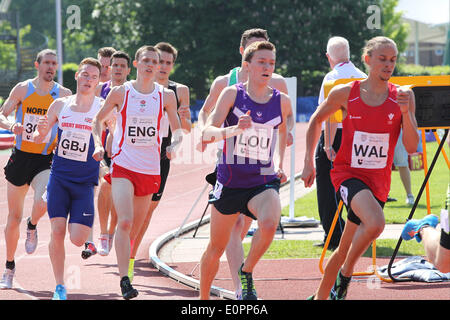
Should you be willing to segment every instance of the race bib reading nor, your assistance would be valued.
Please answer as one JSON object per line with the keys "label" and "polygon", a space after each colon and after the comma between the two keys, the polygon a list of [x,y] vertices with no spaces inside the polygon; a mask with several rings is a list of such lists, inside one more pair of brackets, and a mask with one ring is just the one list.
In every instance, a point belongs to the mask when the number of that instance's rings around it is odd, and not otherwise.
{"label": "race bib reading nor", "polygon": [[357,168],[374,169],[381,169],[386,167],[389,144],[389,134],[387,133],[378,134],[374,133],[368,133],[359,131],[355,131],[353,141],[352,148],[351,167]]}
{"label": "race bib reading nor", "polygon": [[252,127],[245,130],[241,135],[237,136],[234,152],[235,155],[239,156],[267,162],[270,157],[270,149],[272,140],[273,132],[273,127],[267,125],[256,123],[252,123]]}
{"label": "race bib reading nor", "polygon": [[127,117],[126,136],[126,143],[133,146],[140,147],[148,147],[157,144],[157,121],[155,117],[130,116]]}

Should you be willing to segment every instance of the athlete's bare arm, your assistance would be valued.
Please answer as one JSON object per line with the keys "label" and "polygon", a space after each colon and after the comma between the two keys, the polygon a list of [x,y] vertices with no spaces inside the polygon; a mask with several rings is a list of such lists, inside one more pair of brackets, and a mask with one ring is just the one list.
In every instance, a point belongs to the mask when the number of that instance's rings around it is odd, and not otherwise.
{"label": "athlete's bare arm", "polygon": [[28,86],[27,82],[20,82],[13,88],[8,97],[4,103],[0,115],[0,127],[11,131],[15,134],[21,134],[23,130],[22,124],[9,121],[8,117],[22,102],[26,95]]}
{"label": "athlete's bare arm", "polygon": [[178,109],[178,114],[180,118],[181,123],[181,127],[185,133],[187,133],[191,132],[192,125],[191,121],[190,104],[190,98],[189,89],[186,85],[179,84],[179,86],[177,86],[177,95],[179,98],[180,107]]}
{"label": "athlete's bare arm", "polygon": [[402,113],[402,128],[403,130],[402,141],[405,148],[408,153],[412,153],[416,152],[419,141],[419,136],[417,132],[417,121],[415,117],[415,97],[413,91],[408,87],[399,87],[397,93],[397,102],[399,106]]}
{"label": "athlete's bare arm", "polygon": [[99,111],[96,115],[93,120],[93,127],[92,134],[95,146],[95,149],[93,154],[93,158],[98,161],[102,160],[104,156],[104,150],[103,145],[101,139],[104,128],[105,123],[110,117],[114,109],[119,109],[122,104],[124,100],[125,94],[125,88],[122,84],[122,86],[113,87]]}
{"label": "athlete's bare arm", "polygon": [[168,159],[173,159],[175,156],[175,152],[181,142],[183,137],[181,131],[181,125],[180,120],[178,116],[177,111],[176,97],[174,92],[165,88],[164,91],[164,95],[163,99],[164,103],[164,109],[167,114],[170,126],[172,132],[173,140],[170,146],[166,148],[166,152]]}
{"label": "athlete's bare arm", "polygon": [[278,166],[278,170],[277,174],[281,181],[281,183],[286,182],[287,178],[283,171],[283,164],[285,152],[287,144],[286,145],[287,135],[287,120],[290,114],[292,117],[292,110],[290,98],[286,94],[282,93],[281,98],[282,122],[278,128],[278,132],[279,140],[277,144],[277,151],[275,155],[274,163]]}
{"label": "athlete's bare arm", "polygon": [[313,183],[315,178],[314,159],[314,152],[321,133],[321,128],[322,122],[329,118],[333,114],[339,110],[342,110],[343,114],[343,118],[345,118],[346,114],[348,96],[349,96],[351,88],[351,82],[350,84],[340,85],[333,88],[327,98],[318,107],[311,117],[306,134],[306,149],[304,163],[304,168],[301,177],[306,187],[310,187]]}
{"label": "athlete's bare arm", "polygon": [[228,82],[228,75],[218,77],[214,80],[209,93],[199,113],[198,120],[198,125],[201,131],[205,126],[208,118],[214,109],[221,93],[227,86]]}
{"label": "athlete's bare arm", "polygon": [[58,120],[58,117],[65,103],[67,98],[63,97],[64,98],[59,98],[54,101],[49,107],[47,114],[39,118],[39,120],[37,124],[36,129],[33,134],[33,141],[36,143],[42,143],[42,142],[50,130],[55,124]]}
{"label": "athlete's bare arm", "polygon": [[[278,74],[274,73],[273,72],[271,80],[269,82],[269,86],[276,89],[285,94],[288,95],[288,90],[286,81],[284,77]],[[287,131],[287,139],[286,137],[287,146],[290,146],[293,142],[293,138],[291,134],[290,133],[292,130],[294,126],[295,122],[293,113],[291,112],[286,119]]]}
{"label": "athlete's bare arm", "polygon": [[64,87],[60,87],[60,91],[59,96],[60,98],[65,97],[72,95],[72,91],[69,89]]}
{"label": "athlete's bare arm", "polygon": [[239,121],[237,125],[221,128],[221,126],[224,122],[228,113],[233,106],[237,95],[237,88],[233,86],[224,89],[220,95],[217,104],[207,122],[202,132],[202,142],[207,144],[216,142],[241,134],[243,131],[251,126],[251,122],[250,109],[246,114],[239,117]]}

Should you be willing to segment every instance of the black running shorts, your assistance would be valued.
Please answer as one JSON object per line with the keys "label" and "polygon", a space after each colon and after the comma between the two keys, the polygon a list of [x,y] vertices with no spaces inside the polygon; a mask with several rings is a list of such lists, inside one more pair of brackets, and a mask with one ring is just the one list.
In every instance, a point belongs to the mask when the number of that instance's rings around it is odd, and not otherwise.
{"label": "black running shorts", "polygon": [[241,213],[250,217],[255,220],[257,219],[249,210],[247,205],[250,200],[257,195],[268,189],[273,189],[279,192],[280,184],[280,179],[274,179],[268,183],[250,188],[228,188],[217,182],[212,193],[209,200],[219,212],[225,215],[229,215],[237,213]]}
{"label": "black running shorts", "polygon": [[14,148],[8,161],[4,169],[5,176],[6,180],[16,186],[22,186],[26,184],[30,185],[32,181],[36,175],[43,171],[51,168],[53,153],[49,154],[50,155],[35,154],[21,151],[15,148]]}
{"label": "black running shorts", "polygon": [[[338,200],[342,200],[347,210],[347,219],[355,224],[360,225],[361,221],[354,212],[351,208],[351,202],[354,196],[359,192],[365,189],[371,190],[365,183],[360,180],[355,178],[350,178],[352,179],[345,180],[341,185],[338,190],[337,195]],[[383,209],[385,203],[375,198]]]}

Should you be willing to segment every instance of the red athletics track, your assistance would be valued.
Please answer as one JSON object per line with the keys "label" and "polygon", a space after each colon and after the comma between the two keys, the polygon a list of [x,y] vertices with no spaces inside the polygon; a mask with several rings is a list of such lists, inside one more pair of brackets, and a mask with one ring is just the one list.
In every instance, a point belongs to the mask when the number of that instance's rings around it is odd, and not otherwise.
{"label": "red athletics track", "polygon": [[[138,300],[182,300],[197,299],[198,292],[161,274],[151,266],[148,257],[148,249],[151,243],[161,235],[178,228],[181,224],[205,185],[204,176],[210,172],[214,166],[214,151],[210,146],[209,159],[191,164],[173,162],[164,195],[157,209],[136,257],[135,274],[133,284],[139,291]],[[51,299],[55,285],[48,252],[50,229],[49,218],[46,214],[38,225],[39,243],[36,252],[28,256],[24,249],[25,221],[30,213],[33,193],[30,189],[26,199],[21,228],[21,235],[16,255],[16,275],[13,289],[0,290],[0,300],[12,300]],[[77,300],[122,300],[114,250],[106,257],[96,255],[86,260],[81,259],[81,248],[76,247],[66,239],[66,284],[68,291],[68,299]],[[317,266],[317,260],[307,259],[275,260],[262,261],[255,270],[256,285],[262,299],[304,299],[316,289],[321,276]],[[412,283],[394,284],[381,284],[381,289],[368,291],[365,283],[353,283],[348,299],[449,299],[450,284],[416,284]],[[3,231],[6,223],[7,215],[6,184],[1,169],[0,187],[0,272],[3,272],[5,257],[5,244]],[[306,123],[296,123],[296,173],[300,172],[303,165]],[[192,213],[188,222],[200,219],[207,198],[206,191],[199,204]],[[190,274],[196,263],[171,266],[182,273]],[[229,278],[228,270],[222,265],[217,278]],[[0,153],[0,162],[3,167],[9,156],[9,151]],[[193,147],[183,149],[187,154],[191,152],[191,160],[198,156]],[[289,175],[290,153],[288,150],[285,161],[285,169]],[[230,282],[225,280],[213,284],[230,289]],[[98,218],[94,225],[94,239],[98,239],[99,233]],[[188,136],[185,140],[185,146],[192,145]]]}

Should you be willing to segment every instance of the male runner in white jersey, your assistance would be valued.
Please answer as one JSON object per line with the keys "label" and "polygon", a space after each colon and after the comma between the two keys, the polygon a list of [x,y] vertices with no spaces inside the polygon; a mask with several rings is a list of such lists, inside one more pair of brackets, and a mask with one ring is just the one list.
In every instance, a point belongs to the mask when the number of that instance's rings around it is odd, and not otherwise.
{"label": "male runner in white jersey", "polygon": [[[185,85],[173,81],[169,79],[175,63],[178,53],[177,49],[169,43],[163,42],[155,44],[155,48],[159,50],[160,56],[160,67],[159,71],[156,75],[156,81],[164,87],[174,91],[177,101],[178,114],[181,122],[181,126],[184,133],[189,133],[192,127],[190,109],[189,88]],[[161,158],[160,162],[161,170],[161,183],[160,188],[157,193],[153,194],[149,210],[146,216],[143,224],[137,235],[132,235],[131,243],[132,244],[128,276],[129,276],[131,283],[133,279],[135,257],[140,244],[149,224],[153,213],[160,201],[164,191],[170,169],[170,160],[166,155],[166,149],[171,143],[172,134],[167,121],[167,117],[163,117],[164,123],[162,131]]]}
{"label": "male runner in white jersey", "polygon": [[[6,254],[6,268],[0,283],[0,288],[11,288],[15,271],[15,263],[14,258],[20,234],[19,226],[22,219],[25,198],[30,186],[34,189],[34,195],[31,215],[27,220],[27,238],[25,242],[25,249],[28,254],[33,253],[37,247],[38,241],[36,225],[47,209],[46,203],[42,199],[48,180],[53,153],[56,142],[56,130],[42,143],[35,143],[32,138],[39,117],[46,113],[50,105],[56,98],[70,95],[71,91],[57,83],[53,79],[58,68],[56,51],[45,49],[38,53],[34,65],[37,71],[37,77],[19,83],[13,88],[8,98],[3,105],[0,115],[0,127],[12,131],[16,136],[13,150],[10,158],[5,167],[5,175],[7,182],[7,196],[9,213],[5,230]],[[14,111],[16,115],[13,124],[7,117]]]}
{"label": "male runner in white jersey", "polygon": [[[232,231],[226,251],[227,259],[234,285],[237,299],[241,299],[241,283],[237,273],[244,259],[244,253],[242,245],[242,241],[246,235],[253,220],[246,215],[240,215],[236,222],[236,224]],[[227,74],[217,77],[211,86],[210,91],[198,116],[198,125],[200,130],[204,127],[209,116],[215,108],[220,93],[227,87],[235,84],[239,82],[245,82],[248,78],[248,70],[244,65],[244,61],[242,57],[241,66],[233,69]],[[251,44],[258,41],[269,41],[267,30],[256,28],[244,31],[241,37],[239,52],[243,57],[244,50]],[[287,94],[287,85],[285,79],[274,72],[269,82],[269,86]],[[293,127],[294,123],[292,113],[288,117],[288,133]],[[289,146],[292,142],[290,132],[287,139]],[[205,144],[200,144],[202,152],[206,146]],[[284,173],[281,182],[286,180]]]}
{"label": "male runner in white jersey", "polygon": [[93,132],[96,149],[93,156],[100,161],[104,155],[104,150],[101,138],[103,121],[116,109],[116,126],[113,141],[113,152],[110,178],[112,186],[112,197],[118,218],[115,246],[119,271],[121,291],[124,299],[130,299],[138,296],[138,291],[133,288],[127,275],[128,271],[130,252],[130,234],[137,234],[149,209],[152,194],[158,191],[160,183],[160,137],[159,130],[163,111],[167,112],[170,125],[174,132],[175,140],[167,149],[167,156],[173,159],[175,148],[182,140],[182,135],[179,131],[181,126],[176,112],[176,100],[174,92],[164,88],[155,82],[155,77],[159,67],[159,53],[153,46],[143,46],[137,50],[133,64],[137,71],[137,78],[111,90],[103,107],[95,117],[93,123],[94,128]]}
{"label": "male runner in white jersey", "polygon": [[[98,253],[103,256],[108,255],[111,249],[117,223],[117,215],[111,199],[111,185],[103,178],[109,171],[111,160],[111,155],[112,133],[114,129],[114,119],[108,122],[108,131],[105,131],[105,137],[102,138],[105,148],[105,156],[100,165],[100,175],[98,199],[97,203],[100,229],[100,242],[98,246]],[[115,51],[111,57],[111,80],[97,86],[96,95],[105,99],[113,87],[122,85],[126,82],[131,70],[130,66],[131,60],[127,53],[120,51]]]}

